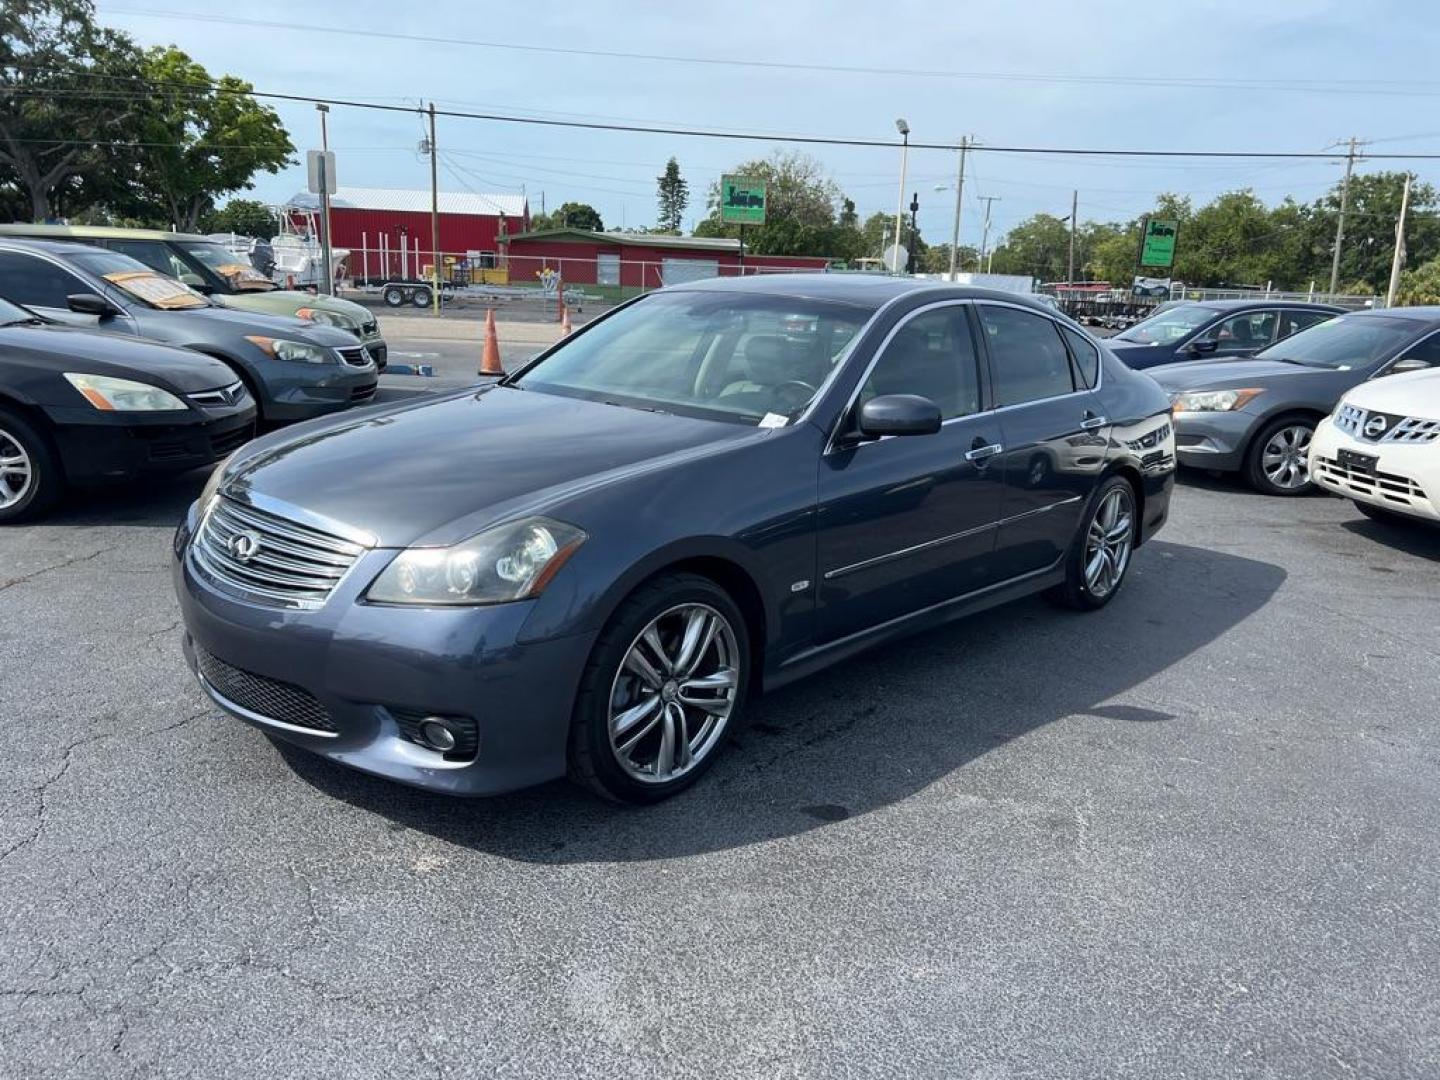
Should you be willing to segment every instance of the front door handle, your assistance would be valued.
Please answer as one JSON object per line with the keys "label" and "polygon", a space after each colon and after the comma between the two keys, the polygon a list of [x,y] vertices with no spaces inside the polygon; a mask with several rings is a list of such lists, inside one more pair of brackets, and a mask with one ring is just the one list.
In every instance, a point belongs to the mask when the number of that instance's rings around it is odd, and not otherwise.
{"label": "front door handle", "polygon": [[1106,417],[1087,412],[1079,426],[1084,430],[1093,430],[1102,427],[1108,422]]}
{"label": "front door handle", "polygon": [[965,459],[970,462],[982,462],[989,458],[1002,452],[1003,446],[997,443],[980,443],[965,453]]}

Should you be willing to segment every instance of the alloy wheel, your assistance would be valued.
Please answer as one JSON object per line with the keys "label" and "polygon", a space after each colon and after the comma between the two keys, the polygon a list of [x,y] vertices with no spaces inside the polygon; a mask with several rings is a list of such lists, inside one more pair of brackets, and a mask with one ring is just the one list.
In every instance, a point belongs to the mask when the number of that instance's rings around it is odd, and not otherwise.
{"label": "alloy wheel", "polygon": [[1309,484],[1308,463],[1308,449],[1313,433],[1311,428],[1302,424],[1294,424],[1279,428],[1266,443],[1261,454],[1261,467],[1267,479],[1279,489],[1294,490]]}
{"label": "alloy wheel", "polygon": [[0,509],[6,509],[19,503],[27,494],[33,482],[34,468],[30,456],[17,438],[0,428]]}
{"label": "alloy wheel", "polygon": [[1133,499],[1128,488],[1116,486],[1105,495],[1092,517],[1087,533],[1084,574],[1086,589],[1098,599],[1108,596],[1122,580],[1132,552],[1134,526]]}
{"label": "alloy wheel", "polygon": [[656,784],[672,781],[693,769],[717,747],[736,705],[741,663],[734,630],[725,616],[704,603],[684,603],[670,608],[653,619],[632,642],[613,681],[609,701],[609,740],[615,759],[628,776],[643,783]]}

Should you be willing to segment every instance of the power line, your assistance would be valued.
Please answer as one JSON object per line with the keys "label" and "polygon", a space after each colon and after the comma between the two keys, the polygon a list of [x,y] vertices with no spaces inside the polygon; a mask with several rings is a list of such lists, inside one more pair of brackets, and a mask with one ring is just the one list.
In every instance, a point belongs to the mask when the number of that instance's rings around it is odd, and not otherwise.
{"label": "power line", "polygon": [[1440,96],[1440,83],[1416,80],[1241,80],[1147,76],[1081,75],[1037,72],[966,71],[789,62],[768,60],[589,49],[551,45],[537,45],[347,27],[142,8],[105,7],[112,14],[283,30],[307,34],[334,34],[366,38],[560,56],[817,73],[956,80],[1162,87],[1208,89],[1401,96]]}

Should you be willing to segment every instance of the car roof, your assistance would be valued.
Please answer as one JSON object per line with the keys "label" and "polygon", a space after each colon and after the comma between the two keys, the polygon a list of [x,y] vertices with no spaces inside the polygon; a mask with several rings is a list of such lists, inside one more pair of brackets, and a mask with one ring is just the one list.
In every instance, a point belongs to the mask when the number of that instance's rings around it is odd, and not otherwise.
{"label": "car roof", "polygon": [[1035,301],[1031,295],[930,280],[861,273],[832,272],[828,273],[766,273],[741,277],[709,278],[670,287],[665,292],[695,291],[744,293],[832,300],[874,309],[901,296],[933,294],[936,299],[984,299],[1020,302],[1047,313],[1054,313]]}
{"label": "car roof", "polygon": [[209,241],[208,237],[198,234],[171,232],[162,230],[105,226],[37,225],[12,224],[0,226],[0,237],[26,237],[40,239],[71,239],[75,240],[120,239],[178,240],[188,242]]}
{"label": "car roof", "polygon": [[16,237],[0,236],[0,246],[7,249],[34,250],[52,254],[65,255],[74,255],[78,250],[85,250],[83,245],[78,245],[73,241],[42,240],[36,239],[23,239]]}
{"label": "car roof", "polygon": [[1256,298],[1228,299],[1180,301],[1215,310],[1224,311],[1256,307],[1273,308],[1290,308],[1342,312],[1347,310],[1336,305],[1315,301],[1306,301]]}
{"label": "car roof", "polygon": [[1440,321],[1440,305],[1419,305],[1421,306],[1372,309],[1350,313],[1356,315],[1367,315],[1381,317],[1402,318],[1418,322],[1429,322]]}

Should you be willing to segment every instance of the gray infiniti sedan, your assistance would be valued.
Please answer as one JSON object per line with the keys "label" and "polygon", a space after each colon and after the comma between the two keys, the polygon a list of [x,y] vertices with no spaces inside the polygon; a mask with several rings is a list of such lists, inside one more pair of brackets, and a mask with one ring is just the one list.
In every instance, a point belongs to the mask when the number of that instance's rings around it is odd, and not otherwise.
{"label": "gray infiniti sedan", "polygon": [[1156,367],[1147,372],[1170,396],[1174,410],[1177,452],[1181,464],[1219,471],[1240,472],[1255,489],[1270,495],[1297,495],[1312,489],[1306,456],[1316,425],[1335,408],[1343,393],[1363,381],[1392,374],[1440,366],[1440,307],[1419,307],[1347,314],[1310,327],[1246,360],[1186,362]]}
{"label": "gray infiniti sedan", "polygon": [[1139,547],[1165,523],[1175,467],[1168,400],[1147,376],[1129,371],[1072,322],[1028,300],[985,290],[849,275],[779,275],[678,285],[614,309],[496,385],[304,425],[248,444],[217,473],[176,534],[174,579],[184,620],[186,658],[209,696],[230,715],[347,766],[460,795],[495,793],[569,774],[611,799],[649,803],[682,790],[715,761],[753,691],[780,686],[874,645],[1039,590],[1071,608],[1097,609],[1116,597]]}
{"label": "gray infiniti sedan", "polygon": [[211,356],[231,368],[257,402],[262,420],[272,423],[311,418],[369,401],[376,393],[379,371],[363,345],[347,332],[295,318],[251,312],[219,306],[197,292],[123,254],[71,242],[0,240],[0,295],[54,322],[155,340]]}

